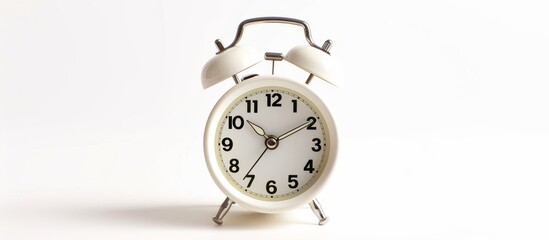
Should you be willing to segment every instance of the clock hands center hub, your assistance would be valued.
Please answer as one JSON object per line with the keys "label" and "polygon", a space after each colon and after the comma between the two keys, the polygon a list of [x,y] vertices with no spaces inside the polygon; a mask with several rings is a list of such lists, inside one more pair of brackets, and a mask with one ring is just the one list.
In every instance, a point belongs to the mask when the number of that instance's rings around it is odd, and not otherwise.
{"label": "clock hands center hub", "polygon": [[275,136],[269,135],[265,141],[265,144],[268,149],[273,150],[277,148],[279,144],[279,141],[277,137]]}

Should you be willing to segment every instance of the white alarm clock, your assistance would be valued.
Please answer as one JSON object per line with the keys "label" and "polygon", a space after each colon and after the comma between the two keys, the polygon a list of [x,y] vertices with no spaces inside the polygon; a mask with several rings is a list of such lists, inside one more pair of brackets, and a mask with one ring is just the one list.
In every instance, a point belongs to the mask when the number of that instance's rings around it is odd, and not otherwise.
{"label": "white alarm clock", "polygon": [[[308,203],[319,220],[321,226],[329,220],[315,197],[330,175],[336,160],[338,142],[335,124],[330,112],[323,102],[307,85],[315,75],[331,84],[333,74],[330,53],[331,41],[326,41],[322,47],[317,46],[312,39],[309,26],[302,20],[279,17],[263,17],[245,20],[239,25],[234,42],[225,48],[219,40],[215,41],[219,51],[215,57],[205,64],[202,73],[202,86],[206,88],[232,77],[236,84],[224,94],[214,107],[207,121],[204,138],[204,154],[209,171],[216,184],[227,197],[221,206],[213,221],[220,225],[232,204],[236,203],[250,210],[266,213],[275,213],[289,210]],[[246,26],[259,23],[280,23],[296,25],[303,27],[308,44],[294,47],[285,55],[269,52],[262,56],[258,55],[250,48],[238,45]],[[302,82],[274,74],[274,62],[284,60],[310,73],[309,77]],[[235,75],[262,61],[273,61],[272,75],[251,75],[241,80]]]}

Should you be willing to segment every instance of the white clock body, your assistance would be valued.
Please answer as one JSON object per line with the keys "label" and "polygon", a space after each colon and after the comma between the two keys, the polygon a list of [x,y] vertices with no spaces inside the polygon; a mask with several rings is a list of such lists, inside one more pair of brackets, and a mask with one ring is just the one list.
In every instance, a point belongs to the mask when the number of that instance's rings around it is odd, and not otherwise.
{"label": "white clock body", "polygon": [[221,97],[213,109],[207,121],[204,138],[204,149],[206,162],[211,175],[217,185],[227,197],[243,207],[259,212],[274,213],[288,210],[311,202],[328,179],[336,160],[338,141],[335,123],[328,109],[319,97],[304,84],[277,76],[270,75],[254,77],[237,84]]}

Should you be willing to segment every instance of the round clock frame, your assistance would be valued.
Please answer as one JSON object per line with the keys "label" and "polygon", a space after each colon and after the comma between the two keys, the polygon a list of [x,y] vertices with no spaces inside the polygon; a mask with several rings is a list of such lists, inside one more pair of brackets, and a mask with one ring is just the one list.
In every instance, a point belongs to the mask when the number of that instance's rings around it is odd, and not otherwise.
{"label": "round clock frame", "polygon": [[[225,195],[238,204],[249,209],[260,212],[269,213],[273,213],[285,211],[310,202],[317,195],[320,188],[324,185],[332,171],[336,159],[338,143],[335,123],[328,109],[321,99],[308,88],[304,84],[281,77],[277,76],[259,76],[247,80],[235,86],[222,96],[213,109],[208,119],[204,136],[204,153],[206,157],[206,162],[210,173],[215,182]],[[319,125],[322,124],[320,131],[323,131],[327,146],[323,146],[322,161],[324,161],[321,167],[322,170],[314,175],[309,187],[300,192],[295,193],[289,197],[282,200],[273,201],[269,199],[259,199],[248,194],[244,193],[235,186],[227,176],[228,172],[226,167],[221,165],[222,160],[219,151],[220,142],[218,139],[221,123],[225,121],[228,109],[234,107],[235,101],[239,101],[242,96],[248,93],[260,91],[258,89],[286,89],[303,97],[306,104],[310,104],[317,112],[316,114],[320,116]],[[303,151],[310,151],[306,142]],[[248,128],[252,128],[248,123],[242,123]],[[267,142],[258,137],[257,142]],[[268,126],[265,126],[268,134],[275,134],[268,132]],[[268,150],[271,151],[283,151],[279,149]],[[282,122],[285,116],[279,116]],[[249,159],[245,161],[254,161],[257,159]],[[281,136],[273,136],[275,140]],[[280,145],[286,144],[281,140]]]}

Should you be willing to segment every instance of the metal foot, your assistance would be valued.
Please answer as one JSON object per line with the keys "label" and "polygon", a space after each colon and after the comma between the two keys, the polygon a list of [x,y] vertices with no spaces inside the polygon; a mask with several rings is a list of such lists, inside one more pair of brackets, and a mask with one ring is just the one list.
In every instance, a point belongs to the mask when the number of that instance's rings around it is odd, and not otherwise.
{"label": "metal foot", "polygon": [[219,209],[215,217],[212,218],[212,219],[215,223],[219,225],[223,224],[223,220],[222,220],[226,214],[227,214],[231,207],[234,203],[234,201],[233,201],[227,197],[222,204]]}
{"label": "metal foot", "polygon": [[328,216],[327,218],[320,204],[317,199],[313,199],[309,204],[312,210],[319,220],[318,224],[321,225],[323,225],[329,221],[329,220]]}

